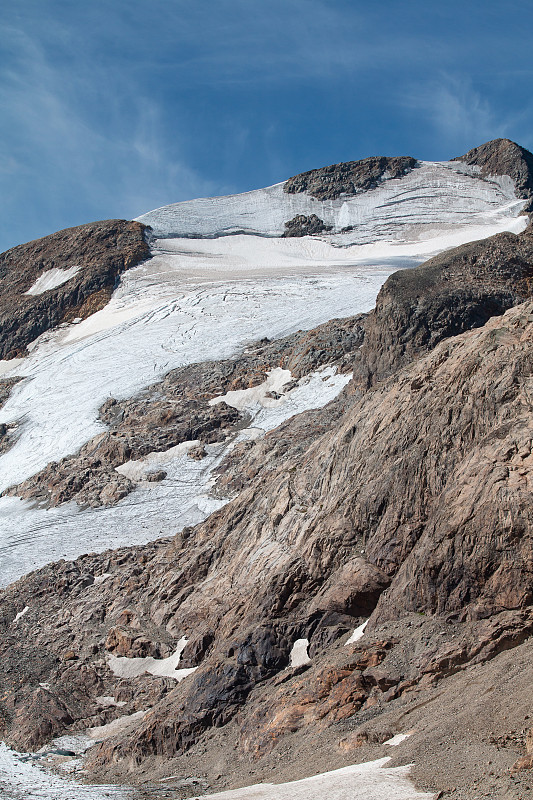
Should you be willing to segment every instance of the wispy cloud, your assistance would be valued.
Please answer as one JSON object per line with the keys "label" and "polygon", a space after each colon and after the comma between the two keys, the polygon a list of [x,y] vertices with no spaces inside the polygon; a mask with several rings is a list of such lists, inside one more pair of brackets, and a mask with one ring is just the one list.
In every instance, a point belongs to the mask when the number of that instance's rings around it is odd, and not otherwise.
{"label": "wispy cloud", "polygon": [[469,78],[444,74],[439,79],[411,87],[407,92],[402,94],[401,102],[419,115],[421,122],[429,123],[434,130],[434,134],[443,144],[453,146],[461,145],[470,146],[495,138],[508,136],[516,126],[519,115],[508,112],[502,116],[501,109],[494,108],[489,99],[473,86]]}

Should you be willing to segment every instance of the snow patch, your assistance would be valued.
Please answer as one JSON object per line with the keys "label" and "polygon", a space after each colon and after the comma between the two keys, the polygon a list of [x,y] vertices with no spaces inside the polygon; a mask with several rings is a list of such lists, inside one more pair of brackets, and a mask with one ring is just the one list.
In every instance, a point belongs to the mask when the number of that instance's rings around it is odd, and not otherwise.
{"label": "snow patch", "polygon": [[148,712],[141,710],[130,715],[120,717],[105,725],[87,729],[87,734],[90,739],[102,741],[129,730],[137,726],[144,718]]}
{"label": "snow patch", "polygon": [[413,731],[405,733],[396,735],[383,743],[384,744],[390,746],[397,746],[407,739],[412,735]]}
{"label": "snow patch", "polygon": [[352,634],[349,638],[345,643],[345,646],[356,642],[360,640],[364,634],[364,632],[369,620],[368,619],[356,628],[355,628]]}
{"label": "snow patch", "polygon": [[64,284],[78,273],[81,268],[78,264],[67,269],[53,268],[42,273],[32,286],[24,293],[27,295],[39,295],[45,292],[58,287]]}
{"label": "snow patch", "polygon": [[15,617],[14,616],[13,624],[19,621],[29,610],[29,606],[26,606],[24,609],[17,613]]}
{"label": "snow patch", "polygon": [[134,482],[139,482],[146,479],[147,474],[154,471],[156,468],[170,465],[177,458],[184,457],[190,448],[199,444],[199,440],[190,440],[179,444],[161,452],[153,452],[148,454],[141,459],[137,460],[131,460],[115,468],[116,471],[128,478]]}
{"label": "snow patch", "polygon": [[301,780],[282,784],[259,784],[239,789],[201,796],[198,800],[275,800],[322,800],[326,797],[330,800],[355,800],[360,797],[366,800],[433,800],[434,794],[417,791],[409,779],[410,765],[392,768],[385,767],[391,758],[382,759],[346,767]]}
{"label": "snow patch", "polygon": [[179,682],[197,669],[198,667],[177,669],[183,651],[187,643],[188,639],[184,636],[179,640],[176,650],[174,654],[164,659],[158,659],[151,657],[139,657],[135,658],[121,657],[110,655],[108,659],[108,664],[115,676],[122,678],[132,678],[137,677],[147,672],[155,676],[173,678]]}
{"label": "snow patch", "polygon": [[126,705],[126,701],[117,701],[111,696],[99,696],[95,698],[97,703],[104,708],[109,707],[122,707]]}
{"label": "snow patch", "polygon": [[289,668],[293,668],[305,665],[311,661],[308,652],[309,641],[306,637],[295,641],[291,650]]}
{"label": "snow patch", "polygon": [[274,408],[279,406],[283,402],[282,398],[276,398],[268,395],[281,393],[285,385],[291,381],[292,375],[290,370],[285,370],[281,368],[275,368],[267,372],[267,377],[265,381],[258,385],[247,389],[230,391],[224,395],[216,397],[208,402],[212,406],[224,402],[229,406],[241,411],[249,407],[259,405],[265,408]]}

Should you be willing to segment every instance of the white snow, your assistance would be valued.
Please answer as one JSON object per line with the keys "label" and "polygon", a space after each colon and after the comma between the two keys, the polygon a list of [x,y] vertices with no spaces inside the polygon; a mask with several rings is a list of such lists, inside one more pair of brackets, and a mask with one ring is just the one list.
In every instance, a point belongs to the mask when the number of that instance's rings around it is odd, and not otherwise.
{"label": "white snow", "polygon": [[397,746],[407,739],[411,736],[413,732],[410,732],[396,735],[383,743],[384,744],[390,746]]}
{"label": "white snow", "polygon": [[311,661],[308,652],[309,640],[306,638],[302,638],[295,641],[291,650],[289,668],[293,668],[305,665]]}
{"label": "white snow", "polygon": [[147,672],[155,676],[173,678],[179,682],[197,669],[198,667],[177,669],[183,651],[187,643],[188,639],[184,636],[179,640],[176,650],[174,654],[164,659],[158,659],[151,657],[140,657],[136,658],[120,657],[112,655],[108,656],[108,664],[115,676],[122,678],[132,678],[137,677]]}
{"label": "white snow", "polygon": [[292,375],[290,370],[285,370],[279,367],[271,370],[267,373],[267,379],[262,383],[258,385],[247,389],[230,391],[209,401],[209,405],[214,405],[224,402],[229,406],[239,410],[258,405],[268,408],[276,407],[280,405],[282,401],[268,396],[271,393],[278,393],[282,392],[285,385],[290,382]]}
{"label": "white snow", "polygon": [[362,623],[362,624],[355,628],[349,639],[345,642],[345,646],[356,642],[360,640],[364,634],[364,632],[369,620],[368,619]]}
{"label": "white snow", "polygon": [[392,768],[385,766],[391,758],[382,759],[346,767],[301,780],[282,784],[259,784],[239,789],[201,796],[198,800],[267,800],[322,800],[326,797],[330,800],[433,800],[434,793],[417,792],[409,779],[410,765]]}
{"label": "white snow", "polygon": [[15,618],[14,616],[13,624],[19,621],[29,610],[29,606],[25,606],[25,608],[16,614]]}
{"label": "white snow", "polygon": [[81,268],[80,266],[73,266],[67,269],[55,268],[47,270],[40,275],[32,286],[24,293],[27,295],[40,295],[47,291],[61,286],[77,274]]}
{"label": "white snow", "polygon": [[[266,188],[230,196],[198,199],[162,207],[139,217],[140,221],[152,227],[156,237],[221,236],[242,232],[257,234],[267,237],[280,236],[284,230],[284,224],[298,214],[315,214],[326,223],[334,226],[334,231],[321,237],[327,239],[338,238],[340,230],[352,225],[354,229],[341,235],[341,243],[362,245],[379,242],[418,242],[432,239],[444,233],[450,233],[467,242],[474,239],[470,232],[473,227],[479,228],[479,239],[499,230],[508,230],[526,203],[517,198],[512,181],[507,177],[480,178],[475,169],[460,162],[419,162],[418,166],[404,177],[385,181],[373,190],[348,198],[320,201],[304,193],[286,194],[282,183]],[[521,231],[528,222],[521,218]]]}

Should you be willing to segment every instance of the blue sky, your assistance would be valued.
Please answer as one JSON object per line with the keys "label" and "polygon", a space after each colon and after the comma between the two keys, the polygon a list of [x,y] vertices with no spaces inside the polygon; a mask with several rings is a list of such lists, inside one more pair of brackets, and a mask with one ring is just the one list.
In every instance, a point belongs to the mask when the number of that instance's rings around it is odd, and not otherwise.
{"label": "blue sky", "polygon": [[310,168],[371,155],[410,155],[425,159],[447,159],[489,139],[506,136],[533,150],[533,71],[532,60],[533,0],[413,2],[339,0],[35,0],[17,0],[3,6],[0,33],[0,250],[74,224],[112,217],[131,218],[156,207],[192,197],[237,192],[268,185]]}

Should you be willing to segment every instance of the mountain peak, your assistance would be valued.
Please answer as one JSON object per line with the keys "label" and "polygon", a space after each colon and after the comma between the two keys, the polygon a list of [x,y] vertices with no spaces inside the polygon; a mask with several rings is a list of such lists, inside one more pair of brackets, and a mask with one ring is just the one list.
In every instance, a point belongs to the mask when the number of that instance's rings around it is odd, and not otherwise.
{"label": "mountain peak", "polygon": [[455,161],[462,161],[468,164],[480,167],[482,175],[508,175],[514,181],[517,194],[521,198],[530,200],[526,210],[530,210],[533,206],[533,154],[513,141],[505,138],[497,138],[470,150],[464,155],[451,159]]}

